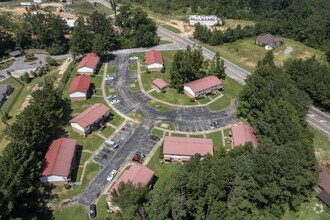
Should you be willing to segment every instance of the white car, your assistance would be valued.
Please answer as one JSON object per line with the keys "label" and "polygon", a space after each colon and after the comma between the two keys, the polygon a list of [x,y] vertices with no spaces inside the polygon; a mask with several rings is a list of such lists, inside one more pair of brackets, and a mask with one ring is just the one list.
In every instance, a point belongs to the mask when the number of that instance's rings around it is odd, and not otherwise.
{"label": "white car", "polygon": [[66,61],[68,64],[71,60],[71,58],[67,58]]}
{"label": "white car", "polygon": [[108,175],[107,180],[110,181],[114,178],[117,173],[117,171],[116,170],[112,170],[110,174]]}
{"label": "white car", "polygon": [[106,77],[105,80],[113,80],[115,78],[113,77]]}
{"label": "white car", "polygon": [[113,100],[109,103],[114,104],[116,104],[120,102],[119,100]]}

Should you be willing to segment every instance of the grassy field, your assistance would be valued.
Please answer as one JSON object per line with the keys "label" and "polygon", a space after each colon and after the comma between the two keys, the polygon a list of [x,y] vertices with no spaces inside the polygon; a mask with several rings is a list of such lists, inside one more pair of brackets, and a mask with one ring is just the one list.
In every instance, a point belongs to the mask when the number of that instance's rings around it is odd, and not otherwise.
{"label": "grassy field", "polygon": [[187,137],[187,135],[185,134],[175,133],[171,133],[171,136],[178,137]]}
{"label": "grassy field", "polygon": [[13,63],[14,63],[15,59],[11,59],[7,61],[0,64],[0,70],[3,69],[9,68]]}
{"label": "grassy field", "polygon": [[107,196],[108,195],[102,195],[99,199],[96,205],[97,207],[97,214],[96,219],[103,220],[107,219],[111,219],[111,218],[113,214],[107,212],[106,210],[108,209],[108,205],[106,201],[105,200]]}
{"label": "grassy field", "polygon": [[133,71],[137,71],[137,64],[132,64],[128,66],[128,70]]}
{"label": "grassy field", "polygon": [[153,108],[157,110],[166,112],[171,110],[172,108],[172,106],[164,104],[165,103],[158,102],[154,100],[152,100],[147,103],[149,107]]}
{"label": "grassy field", "polygon": [[68,138],[71,138],[77,140],[77,144],[83,146],[84,151],[85,150],[89,150],[93,151],[97,150],[104,141],[104,139],[92,133],[85,137],[80,136],[78,133],[73,131],[71,127],[72,126],[67,126],[66,131],[67,129],[68,134]]}
{"label": "grassy field", "polygon": [[209,138],[213,140],[214,151],[216,151],[220,150],[221,147],[223,147],[222,136],[222,135],[221,131],[217,131],[217,132],[206,134],[206,138]]}
{"label": "grassy field", "polygon": [[172,41],[160,40],[159,44],[162,45],[174,43]]}
{"label": "grassy field", "polygon": [[117,70],[116,66],[109,66],[109,64],[107,68],[107,72],[108,74],[112,74],[116,73],[116,68]]}
{"label": "grassy field", "polygon": [[66,189],[62,186],[57,186],[54,190],[54,192],[58,192],[58,198],[54,199],[54,202],[57,202],[64,199],[71,198],[77,195],[83,191],[89,183],[95,176],[99,171],[100,169],[100,165],[96,163],[92,162],[91,162],[87,164],[83,179],[82,184],[80,185],[72,186],[71,189]]}
{"label": "grassy field", "polygon": [[[128,82],[128,86],[131,92],[132,90],[133,92],[136,91],[140,91],[141,90],[138,82],[136,81],[138,80],[132,80]],[[131,87],[131,85],[134,85],[134,87]]]}
{"label": "grassy field", "polygon": [[157,122],[156,127],[165,128],[160,126],[163,124],[167,124],[168,126],[168,127],[164,129],[175,130],[175,125],[171,122],[165,121],[163,121],[158,123]]}
{"label": "grassy field", "polygon": [[227,107],[230,106],[231,100],[231,98],[229,96],[225,95],[224,96],[218,99],[207,106],[211,111],[218,111]]}
{"label": "grassy field", "polygon": [[313,133],[314,137],[313,140],[313,144],[315,151],[315,152],[317,159],[323,163],[330,163],[330,142],[324,133],[322,133],[314,128],[310,126],[309,125],[309,130]]}
{"label": "grassy field", "polygon": [[210,102],[212,100],[208,97],[206,95],[203,99],[199,99],[198,102],[201,104],[206,104]]}
{"label": "grassy field", "polygon": [[143,119],[142,115],[138,113],[134,112],[132,112],[127,115],[127,116],[133,119],[141,122]]}
{"label": "grassy field", "polygon": [[79,165],[83,165],[91,156],[93,154],[86,152],[82,152],[81,155],[79,162]]}
{"label": "grassy field", "polygon": [[170,25],[166,24],[161,24],[159,25],[175,33],[180,33],[182,32],[178,29]]}
{"label": "grassy field", "polygon": [[125,119],[119,115],[111,109],[110,108],[110,112],[113,116],[111,120],[108,122],[117,127],[124,122]]}
{"label": "grassy field", "polygon": [[109,137],[112,135],[115,130],[113,127],[109,126],[108,126],[100,133],[103,135],[108,138]]}
{"label": "grassy field", "polygon": [[164,186],[167,182],[167,180],[171,178],[172,173],[176,170],[182,165],[178,164],[169,164],[165,163],[161,164],[158,156],[160,152],[160,148],[158,148],[146,166],[150,169],[154,171],[154,179],[156,179],[156,181],[153,187],[156,188],[160,188]]}
{"label": "grassy field", "polygon": [[55,212],[54,217],[55,220],[84,220],[84,219],[88,220],[89,218],[87,214],[87,212],[84,206],[82,205],[77,205],[67,208],[63,208]]}
{"label": "grassy field", "polygon": [[189,137],[194,138],[203,138],[203,135],[189,135]]}
{"label": "grassy field", "polygon": [[229,131],[231,131],[231,128],[226,128],[228,129],[224,129],[224,136],[230,137],[229,136]]}
{"label": "grassy field", "polygon": [[[253,40],[257,37],[252,37],[225,44],[218,46],[210,46],[206,44],[200,44],[215,52],[219,52],[224,58],[249,71],[250,72],[254,72],[255,67],[259,59],[260,61],[265,55],[267,51],[262,47],[255,44]],[[311,48],[306,46],[302,43],[286,38],[280,36],[276,36],[283,39],[285,43],[273,50],[276,64],[281,65],[283,61],[289,58],[295,58],[293,59],[311,57],[315,55],[317,59],[323,61],[325,56],[324,53],[319,50]],[[283,52],[288,45],[294,49],[288,56],[284,56]]]}
{"label": "grassy field", "polygon": [[225,77],[227,78],[221,80],[224,90],[221,92],[225,95],[229,96],[231,98],[238,99],[240,94],[243,89],[243,85],[239,83],[235,80],[229,77]]}
{"label": "grassy field", "polygon": [[173,89],[169,89],[165,91],[167,92],[165,93],[159,93],[155,91],[154,91],[148,94],[162,101],[164,101],[172,104],[183,105],[198,105],[198,103],[196,102],[190,102],[190,98],[185,94],[183,93],[179,93],[175,90]]}
{"label": "grassy field", "polygon": [[96,4],[92,4],[87,1],[81,0],[75,0],[72,5],[68,5],[66,6],[74,10],[75,14],[82,16],[89,16],[93,11],[97,11],[103,14],[110,15],[114,12],[101,4],[97,3]]}
{"label": "grassy field", "polygon": [[158,138],[162,138],[164,133],[162,130],[159,130],[155,128],[153,128],[151,132],[151,134],[160,137]]}
{"label": "grassy field", "polygon": [[246,20],[242,20],[230,19],[224,19],[223,22],[223,26],[227,28],[236,28],[239,24],[243,27],[247,25],[252,26],[256,23],[255,22]]}
{"label": "grassy field", "polygon": [[94,76],[94,75],[89,78],[91,78],[91,82],[92,86],[94,86],[96,88],[100,88],[102,87],[103,75],[99,74],[101,75]]}

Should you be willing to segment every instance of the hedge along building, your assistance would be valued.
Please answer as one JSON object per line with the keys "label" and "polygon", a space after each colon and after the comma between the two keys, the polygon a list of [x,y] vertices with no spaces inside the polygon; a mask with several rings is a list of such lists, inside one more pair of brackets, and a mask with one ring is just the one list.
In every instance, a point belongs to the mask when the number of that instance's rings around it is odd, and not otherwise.
{"label": "hedge along building", "polygon": [[65,138],[60,138],[53,141],[49,147],[47,152],[45,155],[42,165],[42,174],[40,178],[40,182],[55,182],[58,184],[62,184],[66,182],[70,179],[71,168],[75,161],[74,158],[76,146],[76,140]]}
{"label": "hedge along building", "polygon": [[74,131],[84,136],[88,134],[102,126],[106,123],[106,119],[108,118],[110,114],[109,110],[110,110],[108,107],[101,103],[98,103],[93,105],[77,116],[71,120],[70,121],[71,126],[73,130]]}
{"label": "hedge along building", "polygon": [[147,69],[151,71],[162,71],[160,70],[164,68],[164,62],[160,51],[153,50],[146,52],[145,56],[146,60],[145,59]]}
{"label": "hedge along building", "polygon": [[190,97],[197,98],[202,95],[205,95],[210,94],[214,91],[219,90],[222,88],[222,82],[215,76],[208,76],[201,79],[200,79],[184,84],[184,92]]}
{"label": "hedge along building", "polygon": [[71,83],[68,93],[71,101],[74,101],[87,100],[90,90],[90,86],[91,80],[89,76],[81,75],[80,76],[74,77]]}
{"label": "hedge along building", "polygon": [[82,59],[77,67],[77,69],[78,73],[83,74],[90,75],[95,73],[97,69],[100,62],[100,57],[93,53],[89,53]]}

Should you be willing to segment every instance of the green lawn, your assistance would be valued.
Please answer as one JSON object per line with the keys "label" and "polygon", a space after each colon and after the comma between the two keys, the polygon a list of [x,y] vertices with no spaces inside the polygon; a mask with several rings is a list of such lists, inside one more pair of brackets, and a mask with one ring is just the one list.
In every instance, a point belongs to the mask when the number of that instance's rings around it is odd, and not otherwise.
{"label": "green lawn", "polygon": [[243,85],[239,83],[235,80],[229,77],[226,77],[226,79],[221,79],[224,90],[222,92],[223,94],[235,99],[238,99],[240,94],[243,89]]}
{"label": "green lawn", "polygon": [[198,105],[198,103],[196,102],[190,102],[190,99],[186,94],[182,93],[177,93],[177,91],[173,89],[169,89],[165,91],[167,92],[165,93],[159,93],[155,91],[149,93],[150,95],[162,101],[164,101],[172,104],[185,105]]}
{"label": "green lawn", "polygon": [[197,101],[201,104],[205,104],[211,101],[211,99],[210,98],[206,96],[207,97],[202,98],[204,99],[200,99]]}
{"label": "green lawn", "polygon": [[153,128],[151,132],[151,134],[160,137],[158,138],[162,138],[164,133],[162,130],[159,130],[155,128]]}
{"label": "green lawn", "polygon": [[113,127],[109,126],[108,126],[100,133],[103,135],[108,138],[109,137],[112,135],[115,130]]}
{"label": "green lawn", "polygon": [[166,112],[171,110],[172,108],[172,106],[164,104],[165,103],[161,103],[154,100],[152,100],[147,103],[149,107],[153,108],[160,111],[164,111]]}
{"label": "green lawn", "polygon": [[214,132],[212,133],[206,134],[206,138],[209,138],[213,140],[214,151],[216,151],[220,150],[221,147],[223,147],[222,136],[222,135],[221,131],[216,131],[218,132]]}
{"label": "green lawn", "polygon": [[73,71],[72,71],[70,76],[63,90],[63,97],[68,98],[69,98],[68,92],[71,84],[74,77],[81,75],[79,73],[78,75],[77,68],[77,67],[79,63],[77,63],[74,67]]}
{"label": "green lawn", "polygon": [[91,106],[97,103],[102,103],[108,106],[103,97],[93,97],[83,101],[81,101],[71,102],[72,112],[72,117],[74,117],[81,113]]}
{"label": "green lawn", "polygon": [[108,195],[102,195],[99,199],[96,205],[97,207],[97,214],[96,219],[104,220],[107,219],[111,219],[112,215],[115,215],[112,213],[108,213],[106,210],[108,209],[108,205],[106,201],[105,200],[107,196]]}
{"label": "green lawn", "polygon": [[[171,122],[167,121],[164,121],[157,123],[156,126],[157,127],[163,128],[171,130],[175,130],[175,125]],[[162,124],[166,124],[169,126],[167,128],[163,127],[161,127]]]}
{"label": "green lawn", "polygon": [[114,12],[101,4],[96,4],[96,7],[95,5],[83,0],[75,0],[72,5],[67,5],[67,6],[75,11],[75,14],[77,14],[80,16],[89,16],[93,11],[97,11],[101,13],[105,13],[106,15],[110,15]]}
{"label": "green lawn", "polygon": [[211,111],[218,111],[227,107],[230,106],[231,100],[231,98],[229,96],[225,95],[224,96],[218,99],[207,106]]}
{"label": "green lawn", "polygon": [[313,134],[314,136],[313,141],[313,145],[315,149],[317,159],[321,162],[324,163],[330,163],[330,142],[325,134],[321,132],[310,126],[309,125],[309,129]]}
{"label": "green lawn", "polygon": [[3,69],[9,68],[13,63],[14,63],[15,59],[11,59],[5,62],[0,64],[0,70]]}
{"label": "green lawn", "polygon": [[[5,81],[0,82],[0,85],[10,85],[12,89],[13,88],[14,88],[13,92],[10,95],[1,108],[2,112],[7,112],[11,109],[9,109],[13,102],[15,98],[18,94],[20,90],[21,90],[23,86],[20,82],[20,80],[10,77],[4,80]],[[0,114],[0,118],[2,118],[2,114]]]}
{"label": "green lawn", "polygon": [[224,136],[230,137],[229,136],[229,131],[231,131],[231,128],[226,128],[228,129],[224,129]]}
{"label": "green lawn", "polygon": [[95,74],[92,76],[103,76],[105,68],[105,65],[108,65],[106,63],[102,63],[101,67],[98,69],[97,70]]}
{"label": "green lawn", "polygon": [[219,96],[220,96],[220,92],[218,91],[215,92],[214,91],[212,95],[209,95],[209,97],[213,98],[213,99]]}
{"label": "green lawn", "polygon": [[103,93],[102,94],[102,89],[96,89],[95,92],[94,96],[95,95],[102,95]]}
{"label": "green lawn", "polygon": [[[262,47],[255,44],[253,40],[257,37],[251,37],[230,43],[226,43],[222,45],[218,46],[211,46],[204,44],[200,44],[215,52],[220,52],[221,56],[228,60],[245,69],[252,73],[253,72],[258,61],[262,59],[265,55],[267,51]],[[284,60],[291,58],[295,59],[302,58],[311,57],[315,55],[317,59],[323,61],[325,58],[324,52],[306,46],[302,43],[286,38],[280,36],[276,36],[283,39],[285,43],[273,50],[276,64],[281,65]],[[288,45],[294,49],[288,56],[284,56],[283,52]]]}
{"label": "green lawn", "polygon": [[55,220],[84,220],[84,219],[88,220],[89,218],[87,214],[87,212],[84,206],[82,205],[77,205],[67,208],[63,208],[55,212],[54,217]]}
{"label": "green lawn", "polygon": [[189,137],[194,138],[204,138],[204,136],[202,135],[189,135]]}
{"label": "green lawn", "polygon": [[132,64],[128,66],[128,70],[133,71],[137,71],[137,64]]}
{"label": "green lawn", "polygon": [[[106,96],[112,95],[116,95],[117,94],[116,91],[115,87],[113,86],[109,88],[106,86],[105,85],[105,90]],[[110,92],[109,89],[114,89],[114,92]]]}
{"label": "green lawn", "polygon": [[111,120],[109,120],[109,124],[110,123],[115,126],[117,127],[123,123],[125,119],[119,115],[111,109],[110,108],[110,112],[113,116]]}
{"label": "green lawn", "polygon": [[142,115],[138,113],[134,112],[132,112],[127,115],[127,116],[133,119],[141,122],[143,119]]}
{"label": "green lawn", "polygon": [[225,138],[225,149],[230,150],[231,148],[231,139],[226,137]]}
{"label": "green lawn", "polygon": [[187,137],[187,135],[185,134],[175,133],[171,133],[171,136],[180,137]]}
{"label": "green lawn", "polygon": [[159,44],[162,45],[174,43],[172,41],[160,40]]}
{"label": "green lawn", "polygon": [[87,152],[82,152],[81,155],[79,162],[79,165],[83,165],[92,155],[91,153]]}
{"label": "green lawn", "polygon": [[117,70],[116,66],[109,66],[109,64],[107,68],[107,72],[108,74],[112,74],[116,73],[116,68]]}
{"label": "green lawn", "polygon": [[91,84],[96,88],[100,88],[102,87],[103,75],[92,75],[91,78]]}
{"label": "green lawn", "polygon": [[70,125],[66,129],[68,133],[68,138],[74,139],[77,140],[77,144],[83,146],[84,151],[85,150],[89,150],[93,151],[97,150],[104,141],[104,139],[94,134],[93,133],[88,135],[87,137],[83,137],[78,134],[78,133],[73,131]]}
{"label": "green lawn", "polygon": [[54,202],[56,202],[60,201],[64,199],[71,198],[77,195],[83,191],[89,183],[95,176],[99,171],[100,169],[100,165],[96,163],[92,162],[91,162],[87,164],[83,179],[82,184],[80,185],[72,186],[70,189],[66,190],[63,186],[59,186],[55,187],[59,189],[56,190],[65,190],[58,194],[58,198],[54,199]]}
{"label": "green lawn", "polygon": [[169,164],[171,163],[165,164],[166,163],[161,164],[158,156],[160,152],[160,147],[159,147],[150,160],[146,166],[150,169],[154,171],[154,174],[156,181],[154,185],[154,188],[159,188],[164,186],[171,177],[174,171],[178,169],[181,165],[179,164]]}
{"label": "green lawn", "polygon": [[180,33],[182,32],[178,29],[170,25],[166,24],[161,24],[159,25],[175,33]]}
{"label": "green lawn", "polygon": [[[141,90],[138,82],[136,81],[138,80],[132,80],[128,82],[128,86],[131,92],[132,90],[133,92],[136,91],[140,91]],[[131,87],[131,85],[134,85],[134,87]]]}
{"label": "green lawn", "polygon": [[[144,72],[145,73],[141,73],[141,78],[144,89],[147,91],[152,89],[152,88],[153,83],[151,82],[157,78],[161,78],[170,83],[170,73],[169,73],[173,60],[173,58],[174,54],[178,51],[162,51],[162,56],[164,61],[165,69],[166,70],[165,73],[157,72],[152,72],[148,74]],[[142,53],[140,54],[134,53],[132,53],[136,56],[143,57],[140,59],[142,63],[143,61],[144,54]]]}

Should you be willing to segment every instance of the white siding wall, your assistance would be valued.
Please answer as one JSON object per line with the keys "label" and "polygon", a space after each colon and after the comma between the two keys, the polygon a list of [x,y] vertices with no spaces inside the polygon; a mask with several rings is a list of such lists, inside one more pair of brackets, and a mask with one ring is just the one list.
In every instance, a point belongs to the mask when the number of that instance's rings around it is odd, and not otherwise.
{"label": "white siding wall", "polygon": [[273,48],[271,46],[267,45],[265,47],[266,50],[271,50]]}
{"label": "white siding wall", "polygon": [[195,94],[189,86],[184,86],[184,90],[186,91],[193,96],[195,96]]}
{"label": "white siding wall", "polygon": [[71,123],[71,126],[83,132],[87,132],[85,131],[89,130],[90,126],[85,127],[87,128],[82,128],[81,126],[76,123]]}
{"label": "white siding wall", "polygon": [[78,69],[78,73],[93,73],[94,70],[92,68],[86,67],[82,67]]}
{"label": "white siding wall", "polygon": [[182,156],[184,155],[178,155],[168,154],[164,154],[164,157],[169,157],[173,159],[178,159],[187,158],[191,158],[191,156],[186,155]]}
{"label": "white siding wall", "polygon": [[85,97],[86,97],[86,93],[81,92],[77,91],[75,92],[73,92],[69,94],[70,98]]}
{"label": "white siding wall", "polygon": [[160,68],[163,68],[163,64],[157,63],[153,63],[151,64],[150,64],[146,67],[149,69],[154,68],[158,68],[156,69]]}
{"label": "white siding wall", "polygon": [[67,177],[55,175],[51,175],[49,176],[41,177],[40,180],[42,182],[54,182],[63,181],[67,181]]}
{"label": "white siding wall", "polygon": [[[189,24],[192,26],[193,26],[198,23],[200,23],[202,25],[208,26],[212,26],[218,23],[218,21],[206,21],[208,20],[203,21],[193,20],[189,20]],[[220,23],[219,21],[220,25],[222,22]]]}

